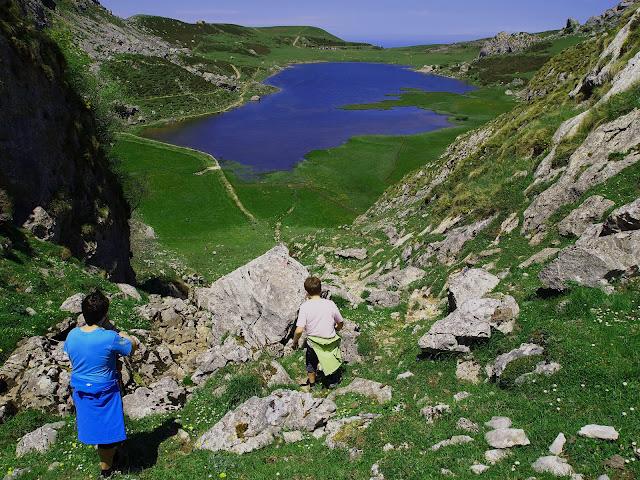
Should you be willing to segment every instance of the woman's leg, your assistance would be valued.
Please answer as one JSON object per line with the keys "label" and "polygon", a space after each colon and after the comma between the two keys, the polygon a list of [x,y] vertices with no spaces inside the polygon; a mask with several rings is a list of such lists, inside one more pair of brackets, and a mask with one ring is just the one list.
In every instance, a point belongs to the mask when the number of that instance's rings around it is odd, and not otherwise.
{"label": "woman's leg", "polygon": [[98,453],[100,460],[100,467],[102,471],[111,471],[113,464],[113,459],[116,452],[117,446],[116,444],[112,444],[108,445],[98,445]]}

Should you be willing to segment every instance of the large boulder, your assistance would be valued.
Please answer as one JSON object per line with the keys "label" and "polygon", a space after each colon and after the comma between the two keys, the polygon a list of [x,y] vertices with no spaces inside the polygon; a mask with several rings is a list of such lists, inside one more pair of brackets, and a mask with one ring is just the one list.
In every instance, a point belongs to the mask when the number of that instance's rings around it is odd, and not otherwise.
{"label": "large boulder", "polygon": [[515,320],[519,313],[519,307],[514,298],[510,296],[501,296],[497,298],[484,298],[467,301],[446,317],[434,323],[427,333],[418,340],[419,347],[426,353],[450,352],[455,353],[466,353],[470,351],[470,343],[490,338],[493,329],[509,334],[513,329]]}
{"label": "large boulder", "polygon": [[600,220],[607,210],[613,206],[614,202],[598,195],[594,195],[586,199],[579,207],[575,209],[558,224],[558,232],[564,236],[572,236],[579,237],[592,224]]}
{"label": "large boulder", "polygon": [[23,224],[23,228],[29,231],[37,238],[41,240],[56,242],[59,238],[59,229],[54,218],[50,216],[44,208],[37,206]]}
{"label": "large boulder", "polygon": [[609,280],[626,275],[636,275],[640,266],[640,199],[614,211],[602,225],[595,225],[586,230],[575,245],[565,248],[555,260],[540,272],[539,277],[545,288],[561,291],[565,290],[570,282],[575,282],[586,286],[610,289]]}
{"label": "large boulder", "polygon": [[65,426],[66,423],[63,421],[46,424],[20,438],[16,447],[16,457],[21,457],[29,453],[34,452],[43,453],[49,450],[50,448],[55,442],[57,438],[58,430]]}
{"label": "large boulder", "polygon": [[482,58],[487,56],[507,54],[519,52],[528,48],[535,43],[541,40],[537,37],[525,32],[516,33],[500,32],[494,37],[486,41],[481,48],[479,56]]}
{"label": "large boulder", "polygon": [[479,268],[465,269],[460,272],[451,275],[448,280],[448,298],[450,311],[454,311],[458,306],[463,304],[469,300],[480,298],[493,290],[500,282],[499,278],[484,270]]}
{"label": "large boulder", "polygon": [[133,419],[140,419],[150,415],[166,413],[175,411],[182,407],[186,399],[186,390],[173,379],[168,376],[146,387],[137,388],[134,393],[123,396],[123,405],[125,414]]}
{"label": "large boulder", "polygon": [[334,399],[338,396],[353,393],[362,395],[373,399],[382,404],[392,399],[392,387],[378,382],[367,379],[357,377],[347,386],[336,389],[331,393],[330,398]]}
{"label": "large boulder", "polygon": [[202,449],[213,451],[227,451],[240,454],[249,452],[266,446],[273,442],[283,431],[301,431],[311,432],[326,425],[328,420],[333,416],[336,410],[336,404],[329,399],[315,398],[309,393],[287,390],[278,390],[265,398],[253,397],[243,403],[234,410],[229,412],[217,423],[197,440],[196,447]]}
{"label": "large boulder", "polygon": [[280,343],[288,336],[297,316],[298,308],[305,298],[303,284],[308,275],[307,269],[289,255],[286,247],[280,245],[218,280],[209,287],[195,289],[195,301],[199,307],[212,313],[212,328],[221,337],[226,334],[232,334],[242,338],[249,348],[261,349],[267,346]]}

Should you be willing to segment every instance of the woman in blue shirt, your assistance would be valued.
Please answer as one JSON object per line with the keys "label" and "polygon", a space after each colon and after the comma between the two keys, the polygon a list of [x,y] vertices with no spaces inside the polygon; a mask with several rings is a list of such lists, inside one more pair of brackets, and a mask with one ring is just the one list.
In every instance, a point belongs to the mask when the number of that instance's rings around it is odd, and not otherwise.
{"label": "woman in blue shirt", "polygon": [[113,473],[113,460],[118,444],[126,439],[122,401],[119,383],[119,375],[116,364],[118,356],[128,356],[133,354],[138,345],[137,340],[125,334],[106,329],[101,326],[107,323],[109,300],[99,291],[95,291],[85,297],[82,303],[82,312],[87,326],[74,328],[68,335],[64,345],[64,350],[68,355],[72,364],[71,384],[76,412],[78,439],[83,443],[98,446],[98,451],[102,476],[107,477]]}

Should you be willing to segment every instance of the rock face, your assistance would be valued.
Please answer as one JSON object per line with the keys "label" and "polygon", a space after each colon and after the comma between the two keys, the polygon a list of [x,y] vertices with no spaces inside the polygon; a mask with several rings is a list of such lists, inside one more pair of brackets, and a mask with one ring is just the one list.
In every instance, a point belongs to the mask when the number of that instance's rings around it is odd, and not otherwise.
{"label": "rock face", "polygon": [[[576,201],[580,196],[593,186],[600,184],[640,160],[640,153],[636,148],[640,142],[640,110],[636,109],[631,112],[597,128],[590,133],[582,145],[571,155],[567,168],[556,182],[536,197],[524,213],[523,233],[534,233],[545,229],[545,222],[561,207]],[[611,154],[621,154],[623,158],[615,159]]]}
{"label": "rock face", "polygon": [[212,313],[212,329],[220,338],[227,333],[241,337],[247,348],[259,349],[281,343],[288,336],[297,316],[297,312],[306,295],[303,286],[304,281],[308,275],[308,271],[298,262],[289,256],[286,247],[278,245],[263,255],[214,282],[211,287],[195,289],[195,298],[197,306]]}
{"label": "rock face", "polygon": [[16,457],[21,457],[28,453],[34,452],[45,453],[54,444],[57,438],[58,430],[65,426],[65,421],[46,424],[39,428],[25,435],[19,439],[16,448]]}
{"label": "rock face", "polygon": [[482,297],[493,290],[500,282],[499,278],[482,269],[472,268],[474,269],[466,269],[456,274],[451,275],[448,280],[448,298],[450,311],[454,310],[460,305],[464,304],[466,301]]}
{"label": "rock face", "polygon": [[[111,169],[110,163],[98,140],[99,129],[93,113],[82,98],[69,84],[64,58],[55,44],[43,34],[29,29],[27,18],[14,18],[15,11],[7,7],[2,9],[2,26],[0,30],[0,73],[5,94],[0,97],[0,110],[4,115],[0,130],[0,188],[9,194],[13,207],[13,220],[16,226],[25,225],[41,238],[55,241],[67,247],[77,257],[104,270],[116,281],[133,282],[134,277],[129,258],[129,208],[118,179]],[[11,41],[12,37],[23,39],[31,47],[23,48]]]}
{"label": "rock face", "polygon": [[510,295],[499,298],[492,298],[474,299],[466,302],[445,318],[436,322],[424,336],[420,338],[418,343],[421,349],[427,353],[447,352],[468,353],[473,342],[490,338],[492,328],[508,334],[513,328],[514,322],[519,312],[519,308],[515,300]]}
{"label": "rock face", "polygon": [[246,453],[263,447],[271,443],[284,431],[303,431],[311,432],[325,425],[336,409],[335,403],[328,399],[315,399],[308,393],[286,390],[277,390],[265,398],[252,397],[234,410],[229,412],[215,425],[200,437],[196,443],[197,448],[213,451],[227,451],[237,453]]}
{"label": "rock face", "polygon": [[515,53],[524,50],[528,48],[535,43],[539,41],[538,37],[532,35],[524,32],[511,34],[504,32],[500,32],[494,37],[485,42],[482,47],[479,55],[481,58],[488,56]]}
{"label": "rock face", "polygon": [[573,211],[558,224],[559,235],[580,237],[590,225],[599,221],[607,210],[613,206],[614,202],[598,195],[595,195],[590,197],[577,208]]}
{"label": "rock face", "polygon": [[178,410],[184,403],[186,399],[186,390],[181,386],[172,378],[166,377],[152,384],[148,387],[139,387],[134,393],[123,396],[123,405],[125,414],[133,419],[140,419],[150,415],[157,414],[166,413]]}
{"label": "rock face", "polygon": [[569,282],[576,282],[583,285],[609,289],[609,280],[625,275],[635,275],[640,265],[640,225],[640,201],[637,200],[614,211],[603,224],[593,226],[586,230],[574,246],[568,247],[561,252],[558,258],[540,272],[539,278],[545,287],[554,290],[563,290],[567,288]]}

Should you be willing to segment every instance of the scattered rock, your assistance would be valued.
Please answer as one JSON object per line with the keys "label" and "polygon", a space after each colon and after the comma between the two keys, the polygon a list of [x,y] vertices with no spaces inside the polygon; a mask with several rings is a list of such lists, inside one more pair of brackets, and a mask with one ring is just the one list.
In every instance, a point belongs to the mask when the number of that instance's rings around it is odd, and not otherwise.
{"label": "scattered rock", "polygon": [[541,355],[545,352],[543,347],[535,344],[521,344],[519,347],[507,353],[498,356],[492,364],[488,365],[486,370],[488,378],[499,378],[511,362],[528,357]]}
{"label": "scattered rock", "polygon": [[3,480],[16,480],[23,476],[24,475],[31,472],[31,468],[15,468],[17,469],[10,470],[3,478]]}
{"label": "scattered rock", "polygon": [[486,465],[476,463],[471,466],[470,469],[474,474],[479,475],[487,471],[490,467]]}
{"label": "scattered rock", "polygon": [[539,473],[547,473],[556,476],[570,476],[574,473],[572,468],[565,459],[557,456],[544,456],[537,459],[532,465],[533,470]]}
{"label": "scattered rock", "polygon": [[337,250],[334,252],[336,256],[346,259],[350,259],[365,260],[367,257],[367,249],[363,248],[350,248],[346,249]]}
{"label": "scattered rock", "polygon": [[137,301],[141,301],[142,297],[135,287],[131,285],[123,283],[118,283],[117,286],[122,293],[124,294],[125,298],[131,298]]}
{"label": "scattered rock", "polygon": [[440,472],[442,476],[456,477],[455,476],[455,474],[450,470],[445,468],[441,468]]}
{"label": "scattered rock", "polygon": [[370,380],[361,378],[355,378],[349,385],[337,389],[328,397],[332,399],[340,395],[354,393],[369,397],[381,404],[391,400],[392,396],[392,390],[391,386]]}
{"label": "scattered rock", "polygon": [[81,304],[85,297],[85,294],[81,293],[76,293],[65,300],[61,305],[59,309],[73,314],[81,314],[82,310]]}
{"label": "scattered rock", "polygon": [[252,97],[251,95],[250,101],[257,102],[259,102],[261,99],[262,98],[258,95],[253,95]]}
{"label": "scattered rock", "polygon": [[473,384],[479,384],[481,380],[480,378],[481,370],[481,365],[472,360],[459,360],[457,364],[456,371],[456,378],[459,380],[469,382]]}
{"label": "scattered rock", "polygon": [[262,369],[263,374],[266,378],[265,377],[267,387],[272,387],[278,385],[290,385],[295,383],[281,364],[274,360],[269,363],[269,365]]}
{"label": "scattered rock", "polygon": [[186,399],[186,390],[176,382],[173,378],[165,377],[147,387],[140,387],[136,389],[134,393],[123,396],[123,405],[125,414],[132,419],[140,419],[150,415],[171,412],[178,410],[184,403]]}
{"label": "scattered rock", "polygon": [[464,400],[470,397],[472,395],[468,392],[465,391],[461,392],[455,393],[453,397],[456,402],[459,402]]}
{"label": "scattered rock", "polygon": [[485,460],[489,463],[493,465],[500,462],[505,458],[510,455],[510,451],[507,449],[493,449],[491,450],[487,450],[484,454]]}
{"label": "scattered rock", "polygon": [[385,274],[378,277],[370,278],[381,286],[387,289],[392,289],[396,288],[401,290],[404,289],[414,282],[423,278],[427,274],[424,270],[413,266],[409,266],[403,269],[394,269]]}
{"label": "scattered rock", "polygon": [[523,429],[505,428],[500,428],[488,432],[485,434],[485,438],[488,444],[492,447],[498,449],[510,448],[516,446],[525,446],[531,444]]}
{"label": "scattered rock", "polygon": [[289,256],[286,247],[280,245],[216,281],[210,287],[195,289],[194,298],[199,307],[212,313],[212,327],[220,337],[227,333],[241,337],[248,348],[262,349],[267,346],[278,344],[287,337],[296,319],[298,309],[306,296],[303,286],[304,281],[308,276],[308,271],[298,262]]}
{"label": "scattered rock", "polygon": [[455,445],[464,444],[469,443],[475,441],[472,437],[465,435],[457,435],[453,436],[449,439],[441,441],[433,445],[431,448],[432,451],[436,451],[444,447]]}
{"label": "scattered rock", "polygon": [[432,424],[444,415],[451,413],[451,406],[444,404],[436,404],[438,405],[424,407],[420,412],[422,416],[426,418],[427,423]]}
{"label": "scattered rock", "polygon": [[370,291],[370,293],[366,300],[366,301],[372,305],[384,308],[392,308],[398,306],[400,303],[400,293],[395,291],[389,291],[382,289],[375,289]]}
{"label": "scattered rock", "polygon": [[371,470],[371,476],[369,480],[385,480],[385,479],[384,475],[380,472],[380,468],[378,463],[376,463],[372,465]]}
{"label": "scattered rock", "polygon": [[621,455],[615,454],[606,460],[604,463],[605,466],[611,468],[621,470],[625,468],[625,464],[626,464],[625,460]]}
{"label": "scattered rock", "polygon": [[59,229],[54,218],[49,215],[46,210],[39,206],[37,206],[22,226],[33,234],[37,238],[41,240],[54,242],[58,240],[59,234]]}
{"label": "scattered rock", "polygon": [[29,453],[34,452],[44,453],[49,450],[51,446],[55,443],[59,429],[63,428],[67,424],[63,421],[46,424],[39,428],[25,435],[19,439],[16,448],[16,457],[21,457]]}
{"label": "scattered rock", "polygon": [[448,280],[448,292],[449,310],[454,311],[459,306],[470,300],[481,298],[491,291],[498,285],[500,281],[497,277],[482,269],[475,268],[463,269],[461,272],[451,275]]}
{"label": "scattered rock", "polygon": [[495,430],[496,429],[502,429],[511,428],[512,422],[510,418],[502,416],[493,416],[489,422],[485,422],[485,426]]}
{"label": "scattered rock", "polygon": [[228,364],[233,363],[243,363],[252,359],[252,353],[246,345],[238,343],[237,339],[229,336],[222,345],[218,345],[206,351],[198,356],[196,360],[197,369],[191,377],[192,381],[197,384],[201,384],[209,377]]}
{"label": "scattered rock", "polygon": [[412,372],[408,371],[397,375],[396,380],[408,379],[409,378],[413,377],[414,375]]}
{"label": "scattered rock", "polygon": [[263,447],[275,441],[282,431],[293,431],[312,432],[320,427],[324,427],[336,409],[335,403],[328,399],[314,398],[311,394],[289,390],[278,390],[264,398],[252,397],[235,409],[229,412],[209,430],[202,435],[196,442],[197,448],[213,451],[227,451],[240,454],[249,452]]}
{"label": "scattered rock", "polygon": [[544,263],[557,255],[560,250],[561,249],[550,247],[542,250],[533,255],[519,265],[519,268],[525,269],[534,264],[540,264]]}
{"label": "scattered rock", "polygon": [[474,433],[479,431],[479,425],[474,422],[464,417],[462,417],[457,421],[456,426],[457,429],[469,432]]}
{"label": "scattered rock", "polygon": [[599,221],[607,210],[609,210],[614,204],[614,202],[598,195],[594,195],[586,199],[579,207],[575,209],[560,222],[558,224],[558,232],[564,236],[572,236],[579,237],[590,225]]}
{"label": "scattered rock", "polygon": [[521,375],[516,378],[515,383],[517,385],[521,385],[531,380],[537,376],[549,376],[553,375],[559,371],[562,367],[559,363],[555,362],[549,362],[543,361],[538,363],[533,371]]}
{"label": "scattered rock", "polygon": [[566,442],[566,438],[564,434],[563,433],[559,433],[558,435],[552,443],[549,448],[549,452],[553,455],[559,455],[562,453],[564,446]]}
{"label": "scattered rock", "polygon": [[[349,436],[349,432],[361,431],[369,427],[372,421],[381,416],[377,414],[363,413],[351,417],[329,420],[324,428],[320,428],[314,431],[314,436],[318,437],[322,435],[326,435],[325,443],[330,449],[341,448],[349,448],[346,442]],[[393,445],[387,444],[385,447],[389,448],[388,445],[393,449]]]}
{"label": "scattered rock", "polygon": [[38,314],[37,313],[36,310],[31,307],[27,307],[25,310],[25,313],[30,316],[34,316]]}
{"label": "scattered rock", "polygon": [[607,440],[614,441],[618,439],[619,434],[614,427],[594,424],[590,424],[583,427],[579,430],[578,434],[584,437],[596,439]]}
{"label": "scattered rock", "polygon": [[297,430],[295,431],[287,431],[282,434],[285,443],[293,443],[301,441],[304,439],[304,435],[302,431]]}

